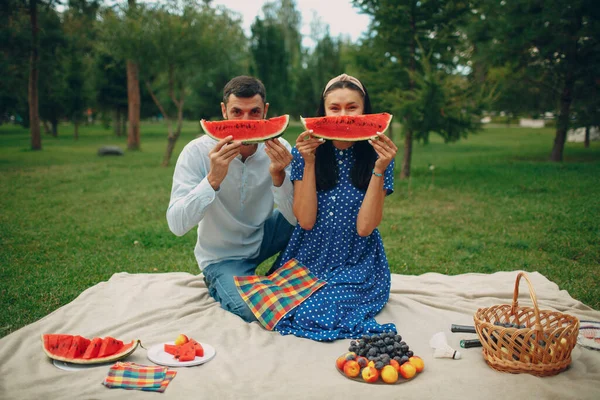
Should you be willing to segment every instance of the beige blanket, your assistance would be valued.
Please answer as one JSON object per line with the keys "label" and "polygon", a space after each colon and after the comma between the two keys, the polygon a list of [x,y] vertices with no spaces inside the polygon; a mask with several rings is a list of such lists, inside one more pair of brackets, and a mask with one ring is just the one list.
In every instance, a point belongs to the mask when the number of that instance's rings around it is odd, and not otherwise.
{"label": "beige blanket", "polygon": [[[472,317],[477,308],[511,302],[516,272],[500,272],[491,275],[471,274],[452,276],[430,273],[419,276],[393,275],[391,300],[377,318],[380,323],[394,322],[413,351],[425,360],[425,370],[410,382],[394,385],[372,385],[348,380],[338,373],[334,365],[336,357],[346,352],[350,340],[322,343],[266,331],[256,323],[248,324],[221,309],[209,296],[201,277],[183,273],[153,274],[115,274],[110,280],[91,287],[70,303],[40,320],[0,339],[0,399],[185,399],[456,399],[600,399],[600,352],[576,346],[570,368],[554,377],[540,378],[525,374],[515,375],[498,372],[485,365],[480,348],[460,349],[459,339],[474,338],[474,334],[450,333],[451,323],[473,325]],[[105,366],[69,373],[56,368],[43,352],[40,337],[42,333],[79,334],[88,337],[109,335],[123,340],[140,339],[146,347],[173,340],[180,331],[216,347],[217,357],[204,365],[178,369],[178,374],[163,394],[119,389],[107,389],[101,383],[109,368]],[[575,300],[542,275],[530,273],[542,309],[553,309],[569,313],[585,320],[600,320],[600,313]],[[445,331],[451,346],[462,351],[462,360],[434,359],[428,343],[431,336],[438,331]],[[139,348],[127,361],[149,364],[144,348]],[[521,305],[531,304],[524,280],[521,284]]]}

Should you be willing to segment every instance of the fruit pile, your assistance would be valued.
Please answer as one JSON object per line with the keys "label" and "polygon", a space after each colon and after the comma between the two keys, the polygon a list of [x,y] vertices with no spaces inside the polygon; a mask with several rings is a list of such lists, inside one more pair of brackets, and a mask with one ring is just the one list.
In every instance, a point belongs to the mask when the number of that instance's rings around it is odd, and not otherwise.
{"label": "fruit pile", "polygon": [[174,358],[181,362],[190,361],[194,360],[196,356],[200,357],[204,357],[204,350],[200,343],[191,338],[189,338],[183,334],[179,334],[175,341],[173,345],[169,344],[164,344],[164,350],[165,352],[174,356]]}
{"label": "fruit pile", "polygon": [[396,383],[400,376],[405,379],[410,379],[424,369],[424,361],[419,357],[415,356],[401,336],[392,332],[387,332],[379,334],[364,335],[357,340],[352,340],[348,349],[350,351],[336,359],[336,367],[348,377],[353,378],[361,377],[365,382],[374,383],[380,379],[386,383]]}

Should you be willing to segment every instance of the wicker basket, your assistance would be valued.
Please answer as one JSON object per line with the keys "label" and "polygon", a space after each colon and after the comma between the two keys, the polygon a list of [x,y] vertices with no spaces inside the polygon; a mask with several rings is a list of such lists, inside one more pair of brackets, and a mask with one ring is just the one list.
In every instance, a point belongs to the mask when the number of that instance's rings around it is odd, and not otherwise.
{"label": "wicker basket", "polygon": [[[502,372],[519,373],[526,373],[538,376],[549,376],[557,374],[566,368],[571,362],[571,353],[576,343],[579,327],[579,320],[570,315],[552,311],[539,310],[535,293],[531,283],[524,272],[520,272],[517,276],[515,285],[512,305],[498,305],[487,308],[478,309],[474,316],[474,324],[483,347],[482,351],[484,359],[492,368]],[[525,278],[528,284],[533,307],[518,307],[518,291],[521,277]],[[516,325],[512,327],[499,326],[498,323]]]}

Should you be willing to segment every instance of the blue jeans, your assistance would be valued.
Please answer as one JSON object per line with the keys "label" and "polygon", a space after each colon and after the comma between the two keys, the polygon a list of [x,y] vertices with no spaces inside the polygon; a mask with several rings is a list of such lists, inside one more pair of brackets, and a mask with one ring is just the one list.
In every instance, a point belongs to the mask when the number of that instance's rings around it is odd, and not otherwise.
{"label": "blue jeans", "polygon": [[244,320],[248,322],[256,321],[256,318],[250,309],[242,299],[233,280],[233,276],[244,276],[255,275],[256,269],[262,262],[285,248],[290,238],[294,228],[283,216],[278,210],[274,210],[273,215],[264,223],[264,235],[258,256],[252,259],[232,260],[225,260],[208,265],[203,269],[204,279],[210,294],[216,301],[220,302],[222,308],[239,316]]}

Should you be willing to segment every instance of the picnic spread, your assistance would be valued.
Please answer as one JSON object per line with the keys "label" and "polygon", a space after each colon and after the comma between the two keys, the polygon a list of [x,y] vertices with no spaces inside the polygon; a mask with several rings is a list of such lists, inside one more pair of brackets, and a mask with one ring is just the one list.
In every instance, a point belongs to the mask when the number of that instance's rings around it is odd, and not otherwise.
{"label": "picnic spread", "polygon": [[[379,324],[394,323],[402,338],[423,361],[425,367],[417,375],[398,384],[369,384],[345,377],[335,362],[353,346],[360,353],[362,347],[379,339],[371,338],[353,343],[346,339],[329,342],[319,342],[264,329],[257,321],[250,324],[222,309],[209,295],[202,276],[185,273],[146,274],[119,273],[81,293],[76,299],[43,318],[0,339],[0,399],[76,399],[149,398],[153,396],[176,399],[208,398],[231,399],[314,399],[380,398],[459,399],[482,397],[557,399],[600,399],[600,351],[593,349],[593,337],[588,335],[592,345],[586,347],[575,343],[570,330],[554,327],[551,335],[540,345],[541,333],[530,332],[524,325],[500,326],[489,323],[484,317],[473,318],[479,309],[488,310],[498,304],[512,304],[517,270],[491,274],[466,274],[453,276],[431,273],[416,276],[392,274],[390,300],[376,317]],[[79,335],[84,338],[107,337],[117,338],[126,343],[139,339],[141,343],[133,353],[115,362],[71,370],[60,369],[44,351],[43,334]],[[526,355],[518,353],[520,340],[533,339],[531,357],[542,347],[553,352],[562,351],[560,345],[573,346],[567,368],[554,375],[542,377],[527,373],[512,374],[491,368],[482,354],[483,349],[492,357],[490,347],[506,341],[514,361]],[[535,299],[540,310],[551,310],[549,314],[539,313],[542,319],[554,321],[562,316],[573,317],[588,331],[600,318],[600,312],[574,299],[565,291],[539,273],[532,272],[527,275],[535,292]],[[163,366],[157,354],[151,355],[149,349],[160,352],[182,332],[213,351],[209,360],[189,366]],[[436,358],[429,339],[443,331],[449,347],[460,350],[460,359]],[[485,333],[483,347],[461,348],[459,342],[477,339],[478,335],[469,331],[450,331],[453,324],[471,326]],[[518,296],[519,308],[532,307],[531,295],[523,282]]]}

